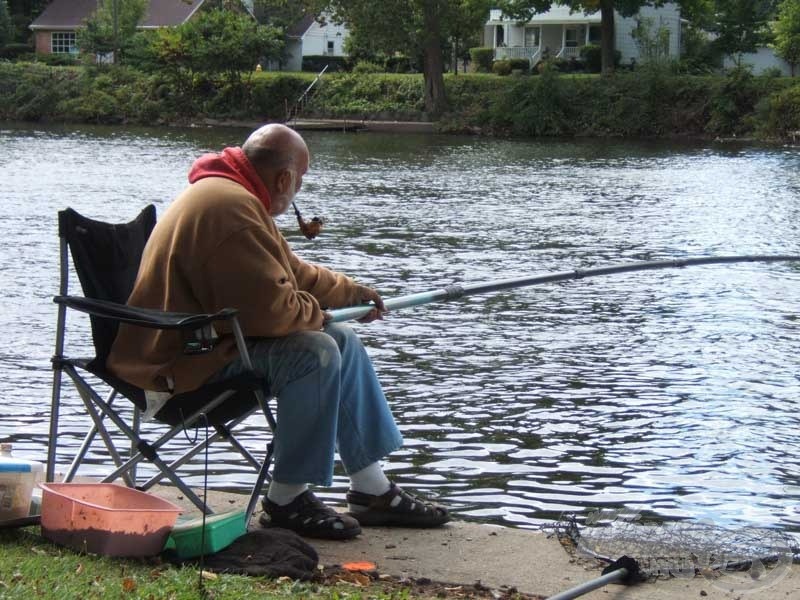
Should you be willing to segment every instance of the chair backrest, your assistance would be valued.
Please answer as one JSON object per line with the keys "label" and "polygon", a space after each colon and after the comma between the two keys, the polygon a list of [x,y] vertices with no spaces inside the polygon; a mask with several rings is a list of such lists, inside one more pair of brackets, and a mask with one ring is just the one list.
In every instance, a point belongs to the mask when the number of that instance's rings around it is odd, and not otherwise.
{"label": "chair backrest", "polygon": [[[154,205],[149,205],[131,222],[120,224],[113,224],[89,219],[69,208],[59,212],[59,235],[66,242],[85,297],[122,303],[126,303],[135,283],[143,250],[156,222],[156,211]],[[104,364],[117,333],[118,325],[115,321],[91,317],[92,333],[96,354],[95,358],[100,364]],[[62,251],[62,261],[67,260],[66,253]],[[66,273],[66,265],[62,263],[62,274]]]}

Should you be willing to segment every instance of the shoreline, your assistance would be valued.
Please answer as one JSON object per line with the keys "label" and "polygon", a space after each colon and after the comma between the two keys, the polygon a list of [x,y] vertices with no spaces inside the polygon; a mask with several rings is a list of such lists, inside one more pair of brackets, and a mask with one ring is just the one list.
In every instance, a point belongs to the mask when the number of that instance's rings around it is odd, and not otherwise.
{"label": "shoreline", "polygon": [[[417,133],[439,133],[437,122],[429,121],[403,121],[355,119],[299,118],[284,122],[288,126],[298,131],[332,131],[355,132],[361,131],[372,132]],[[214,127],[216,126],[255,129],[267,123],[276,121],[234,120],[214,119],[208,118],[203,120],[203,125]]]}
{"label": "shoreline", "polygon": [[[364,529],[357,538],[345,541],[306,539],[318,552],[320,565],[329,568],[353,561],[368,561],[376,564],[378,574],[404,582],[435,582],[468,590],[489,588],[497,599],[512,590],[526,595],[548,597],[599,577],[605,564],[597,560],[576,555],[554,533],[461,521],[453,521],[441,527],[430,529],[372,527]],[[610,584],[580,597],[590,600],[684,600],[690,598],[703,598],[709,600],[743,600],[747,598],[796,598],[800,583],[800,564],[779,565],[754,578],[749,572],[706,572],[691,577],[661,577],[634,585]],[[208,490],[209,505],[225,511],[243,508],[248,499],[247,495]],[[157,495],[186,508],[190,507],[173,487],[157,486],[154,490]],[[250,526],[259,526],[257,509]]]}

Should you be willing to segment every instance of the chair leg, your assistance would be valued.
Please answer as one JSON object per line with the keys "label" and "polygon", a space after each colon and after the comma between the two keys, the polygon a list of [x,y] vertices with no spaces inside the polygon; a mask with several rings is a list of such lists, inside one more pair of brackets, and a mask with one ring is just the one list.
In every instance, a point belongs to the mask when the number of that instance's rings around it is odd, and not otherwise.
{"label": "chair leg", "polygon": [[58,425],[59,417],[60,401],[62,368],[59,364],[54,364],[50,421],[48,450],[46,470],[45,478],[46,482],[53,482],[55,477],[55,472],[57,456]]}
{"label": "chair leg", "polygon": [[[94,423],[94,427],[101,437],[115,464],[119,467],[123,464],[122,458],[115,446],[108,431],[103,422],[103,418],[97,411],[96,406],[99,406],[106,415],[122,430],[130,437],[130,429],[124,422],[112,409],[109,403],[103,401],[100,397],[77,372],[73,367],[69,366],[64,368],[72,380],[79,393],[87,411]],[[135,487],[135,483],[128,474],[128,468],[115,473],[115,478],[120,475],[129,487]],[[113,402],[115,395],[112,391],[109,397]]]}
{"label": "chair leg", "polygon": [[267,480],[268,476],[274,448],[272,440],[267,445],[267,451],[266,456],[262,464],[255,484],[252,490],[246,511],[245,522],[248,525],[254,512],[263,488]]}

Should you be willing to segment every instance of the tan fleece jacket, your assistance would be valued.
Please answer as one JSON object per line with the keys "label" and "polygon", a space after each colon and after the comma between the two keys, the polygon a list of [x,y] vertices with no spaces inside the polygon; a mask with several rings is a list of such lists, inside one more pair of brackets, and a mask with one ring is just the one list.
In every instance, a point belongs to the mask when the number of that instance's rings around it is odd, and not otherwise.
{"label": "tan fleece jacket", "polygon": [[[342,274],[304,262],[294,254],[260,201],[237,183],[224,178],[209,177],[190,185],[170,206],[155,227],[145,249],[129,305],[177,312],[212,313],[225,308],[236,308],[245,337],[280,337],[297,331],[321,329],[323,322],[322,309],[349,306],[361,302],[361,286]],[[238,355],[229,327],[218,324],[214,326],[222,338],[211,353],[191,356],[182,353],[184,343],[180,333],[143,328],[122,324],[106,364],[117,376],[143,389],[179,393],[197,388]]]}

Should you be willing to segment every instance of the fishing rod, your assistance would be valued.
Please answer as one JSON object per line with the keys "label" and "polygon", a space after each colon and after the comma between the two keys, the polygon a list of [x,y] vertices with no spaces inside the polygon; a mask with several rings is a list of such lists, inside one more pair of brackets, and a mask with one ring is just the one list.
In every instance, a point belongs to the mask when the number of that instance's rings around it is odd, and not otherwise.
{"label": "fishing rod", "polygon": [[[464,285],[452,285],[439,289],[387,299],[384,303],[387,310],[391,310],[456,299],[468,296],[542,284],[581,279],[605,275],[672,268],[681,268],[691,266],[748,262],[781,262],[800,261],[800,255],[744,255],[734,256],[703,257],[629,263],[618,265],[559,272],[543,275],[531,276]],[[375,307],[373,303],[328,311],[333,316],[329,322],[341,322],[360,318],[366,315]]]}

